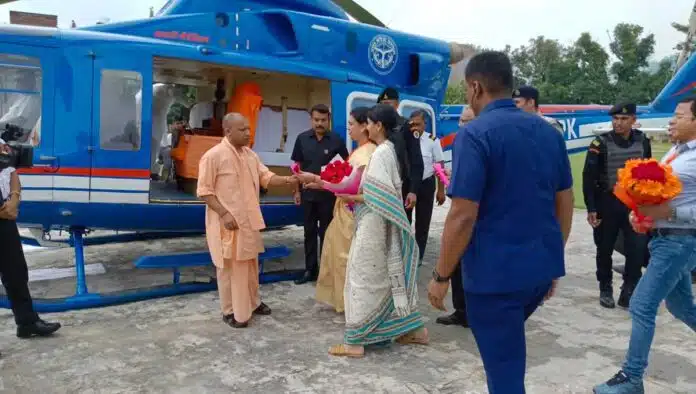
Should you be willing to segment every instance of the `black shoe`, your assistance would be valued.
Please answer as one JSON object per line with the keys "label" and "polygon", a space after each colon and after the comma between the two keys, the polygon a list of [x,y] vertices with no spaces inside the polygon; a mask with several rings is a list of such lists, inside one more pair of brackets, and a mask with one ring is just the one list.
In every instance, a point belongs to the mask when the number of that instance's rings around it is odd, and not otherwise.
{"label": "black shoe", "polygon": [[301,285],[310,282],[314,282],[317,280],[317,276],[312,274],[311,272],[305,272],[305,273],[302,278],[296,280],[293,282],[297,285]]}
{"label": "black shoe", "polygon": [[48,336],[52,334],[61,328],[61,323],[49,323],[40,319],[35,322],[31,324],[27,325],[21,325],[17,327],[17,337],[25,339],[30,338],[34,336]]}
{"label": "black shoe", "polygon": [[468,322],[466,318],[461,317],[461,315],[455,312],[447,316],[438,317],[436,320],[436,323],[444,325],[459,325],[465,327],[469,327]]}
{"label": "black shoe", "polygon": [[611,285],[600,285],[600,305],[605,308],[609,308],[610,309],[615,308],[615,303],[613,295],[613,289]]}
{"label": "black shoe", "polygon": [[620,307],[624,308],[628,308],[629,306],[630,300],[634,291],[635,287],[634,285],[628,284],[624,284],[621,289],[620,297],[619,298],[617,303]]}
{"label": "black shoe", "polygon": [[253,312],[253,314],[259,315],[263,315],[263,316],[267,315],[271,315],[271,309],[266,304],[262,302]]}
{"label": "black shoe", "polygon": [[223,316],[223,321],[230,326],[234,328],[244,328],[248,327],[248,321],[246,322],[239,322],[234,318],[234,314],[229,314],[231,315]]}

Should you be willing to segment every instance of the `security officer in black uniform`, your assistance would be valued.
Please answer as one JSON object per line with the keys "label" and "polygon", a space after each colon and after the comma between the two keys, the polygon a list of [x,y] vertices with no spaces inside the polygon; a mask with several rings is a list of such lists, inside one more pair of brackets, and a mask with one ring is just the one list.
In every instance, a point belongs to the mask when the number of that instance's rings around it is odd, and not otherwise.
{"label": "security officer in black uniform", "polygon": [[[420,134],[409,127],[405,127],[408,121],[404,117],[399,116],[393,140],[396,149],[405,149],[408,160],[404,167],[405,173],[402,177],[403,184],[402,191],[406,209],[410,210],[414,208],[417,200],[417,194],[422,181],[424,169],[420,143]],[[378,97],[378,103],[387,104],[393,106],[395,110],[398,110],[399,102],[399,92],[395,89],[388,86]],[[409,217],[409,222],[411,221],[411,217]]]}
{"label": "security officer in black uniform", "polygon": [[611,108],[609,113],[612,117],[612,131],[597,137],[590,143],[583,171],[583,189],[584,199],[588,212],[588,223],[593,227],[597,249],[596,261],[597,267],[596,276],[600,286],[600,305],[607,308],[615,308],[612,283],[612,255],[619,231],[623,232],[626,267],[623,277],[623,284],[618,302],[619,306],[627,308],[633,291],[639,280],[647,242],[645,237],[633,231],[628,219],[630,210],[613,195],[613,189],[617,181],[617,171],[622,168],[628,159],[650,158],[652,154],[650,141],[643,132],[632,128],[636,118],[636,105],[631,103],[620,103]]}

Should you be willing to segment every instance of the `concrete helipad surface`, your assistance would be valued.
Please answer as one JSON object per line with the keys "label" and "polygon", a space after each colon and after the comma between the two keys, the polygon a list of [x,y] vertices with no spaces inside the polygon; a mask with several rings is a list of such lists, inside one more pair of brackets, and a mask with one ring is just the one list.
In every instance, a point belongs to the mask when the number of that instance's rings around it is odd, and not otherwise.
{"label": "concrete helipad surface", "polygon": [[[473,337],[467,328],[436,326],[435,319],[439,314],[426,303],[425,288],[436,256],[447,206],[435,209],[430,241],[420,280],[421,310],[426,316],[432,342],[429,347],[397,346],[368,353],[364,359],[333,358],[326,353],[329,346],[342,340],[341,316],[315,303],[313,286],[284,283],[262,286],[263,299],[273,310],[272,316],[257,318],[248,329],[233,330],[221,322],[216,292],[140,302],[108,308],[44,315],[47,320],[60,321],[64,326],[54,338],[23,340],[16,339],[11,312],[0,309],[0,352],[0,391],[11,393],[253,393],[337,393],[486,393],[484,373]],[[630,316],[623,309],[607,310],[598,306],[592,238],[582,212],[578,211],[567,253],[567,275],[562,281],[557,296],[540,308],[527,324],[528,354],[527,393],[535,394],[590,393],[593,385],[612,376],[617,371],[626,349],[630,327]],[[88,280],[90,291],[108,291],[168,283],[172,275],[165,271],[136,270],[131,265],[138,255],[163,251],[197,250],[205,247],[201,237],[173,240],[87,247],[86,261],[95,265]],[[696,334],[661,308],[646,383],[646,393],[696,393]],[[55,280],[45,280],[49,268],[71,268],[71,249],[28,251],[29,269],[36,270],[30,287],[35,297],[69,296],[74,290],[74,278],[62,271]],[[285,244],[295,251],[283,264],[293,268],[303,266],[302,229],[292,228],[266,234],[267,245]],[[213,270],[205,269],[185,273],[183,280],[208,277]]]}

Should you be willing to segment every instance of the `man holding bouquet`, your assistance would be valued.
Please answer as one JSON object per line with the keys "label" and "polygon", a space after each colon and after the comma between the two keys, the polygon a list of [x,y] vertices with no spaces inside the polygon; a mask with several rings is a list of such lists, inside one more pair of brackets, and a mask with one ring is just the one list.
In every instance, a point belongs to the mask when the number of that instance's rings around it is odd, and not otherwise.
{"label": "man holding bouquet", "polygon": [[[696,267],[696,95],[681,100],[669,125],[669,134],[675,145],[662,160],[662,166],[652,165],[649,173],[644,170],[643,178],[649,180],[650,195],[654,196],[655,186],[659,187],[661,195],[668,201],[658,205],[639,205],[636,211],[647,219],[640,223],[636,215],[631,213],[631,221],[634,228],[651,227],[650,262],[634,293],[630,303],[632,327],[627,354],[622,368],[613,378],[593,389],[595,394],[644,394],[643,376],[648,364],[648,358],[655,331],[656,318],[659,306],[664,300],[670,313],[696,332],[696,309],[691,282],[691,273]],[[641,192],[632,170],[630,181],[636,182],[630,191]],[[681,186],[669,186],[669,180],[676,175]]]}
{"label": "man holding bouquet", "polygon": [[606,308],[614,308],[612,257],[619,231],[623,231],[626,266],[623,277],[623,284],[618,302],[619,306],[627,308],[634,289],[640,279],[645,245],[645,239],[632,230],[628,221],[629,209],[613,195],[612,191],[617,181],[617,171],[624,166],[627,160],[652,157],[650,141],[641,131],[632,128],[636,118],[636,105],[631,103],[621,103],[614,106],[609,112],[612,117],[613,131],[597,137],[590,143],[583,172],[583,189],[584,199],[588,212],[588,223],[593,227],[597,251],[596,262],[597,268],[596,275],[600,289],[600,305]]}

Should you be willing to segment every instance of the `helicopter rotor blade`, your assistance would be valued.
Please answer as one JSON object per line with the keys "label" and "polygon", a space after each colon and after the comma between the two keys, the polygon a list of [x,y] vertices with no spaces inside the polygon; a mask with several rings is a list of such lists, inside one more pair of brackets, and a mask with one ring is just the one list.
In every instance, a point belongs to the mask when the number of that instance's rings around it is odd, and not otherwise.
{"label": "helicopter rotor blade", "polygon": [[352,0],[333,0],[334,3],[345,10],[347,14],[354,18],[359,22],[380,27],[386,28],[386,25],[383,23],[376,17],[364,8]]}

